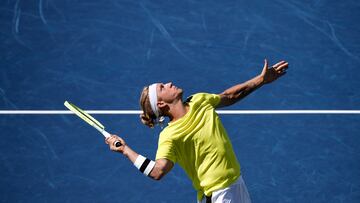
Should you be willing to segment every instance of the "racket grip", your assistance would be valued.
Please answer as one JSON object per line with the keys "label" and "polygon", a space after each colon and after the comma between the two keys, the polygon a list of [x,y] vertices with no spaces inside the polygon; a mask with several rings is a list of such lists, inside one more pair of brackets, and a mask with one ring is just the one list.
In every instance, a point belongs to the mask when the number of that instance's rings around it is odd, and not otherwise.
{"label": "racket grip", "polygon": [[101,131],[101,132],[104,136],[106,138],[111,137],[111,134],[104,130]]}

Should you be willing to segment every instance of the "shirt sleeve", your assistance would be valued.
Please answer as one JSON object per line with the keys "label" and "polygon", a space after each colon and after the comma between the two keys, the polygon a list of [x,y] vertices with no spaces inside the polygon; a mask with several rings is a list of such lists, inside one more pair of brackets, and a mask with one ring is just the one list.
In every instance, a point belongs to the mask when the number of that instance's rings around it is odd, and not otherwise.
{"label": "shirt sleeve", "polygon": [[164,158],[169,160],[173,162],[174,163],[176,163],[176,153],[174,144],[172,139],[167,138],[163,136],[165,135],[160,135],[159,140],[158,147],[156,155],[156,160]]}
{"label": "shirt sleeve", "polygon": [[204,95],[204,99],[211,105],[215,108],[220,102],[221,98],[219,94],[215,94],[203,93]]}

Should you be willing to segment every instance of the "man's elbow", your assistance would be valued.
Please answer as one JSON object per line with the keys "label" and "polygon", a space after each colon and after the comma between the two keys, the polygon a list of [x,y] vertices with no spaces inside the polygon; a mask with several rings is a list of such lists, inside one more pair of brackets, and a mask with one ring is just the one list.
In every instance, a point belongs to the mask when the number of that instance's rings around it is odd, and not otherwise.
{"label": "man's elbow", "polygon": [[154,175],[153,180],[158,181],[160,181],[161,180],[163,176],[155,176]]}
{"label": "man's elbow", "polygon": [[171,161],[164,159],[159,159],[161,160],[157,160],[155,165],[153,169],[150,174],[151,178],[157,181],[161,180],[172,168],[173,167],[173,163]]}
{"label": "man's elbow", "polygon": [[236,103],[237,99],[237,95],[224,92],[220,94],[220,97],[221,99],[219,103],[216,108],[220,108],[229,106],[235,103]]}
{"label": "man's elbow", "polygon": [[165,171],[159,169],[155,167],[151,172],[150,175],[152,178],[153,179],[157,181],[161,180],[165,175],[166,174]]}

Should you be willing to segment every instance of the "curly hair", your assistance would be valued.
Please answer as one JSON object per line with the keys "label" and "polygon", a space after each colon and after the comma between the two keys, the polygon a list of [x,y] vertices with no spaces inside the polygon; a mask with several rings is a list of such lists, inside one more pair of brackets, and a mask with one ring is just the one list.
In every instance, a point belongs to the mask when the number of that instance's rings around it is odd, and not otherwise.
{"label": "curly hair", "polygon": [[147,86],[143,88],[140,99],[140,106],[143,112],[140,115],[141,122],[151,128],[152,128],[155,126],[156,122],[156,116],[152,110],[149,98],[149,89]]}

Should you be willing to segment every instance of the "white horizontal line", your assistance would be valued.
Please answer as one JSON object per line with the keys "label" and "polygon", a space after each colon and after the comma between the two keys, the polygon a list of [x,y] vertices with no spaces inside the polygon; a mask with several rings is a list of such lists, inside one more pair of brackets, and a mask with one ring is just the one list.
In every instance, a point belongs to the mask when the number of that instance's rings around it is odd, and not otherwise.
{"label": "white horizontal line", "polygon": [[[217,110],[216,112],[219,114],[360,114],[360,110]],[[71,111],[67,110],[0,110],[0,114],[73,114]],[[90,114],[123,114],[127,115],[134,114],[139,114],[143,111],[137,110],[86,110],[84,111]]]}

